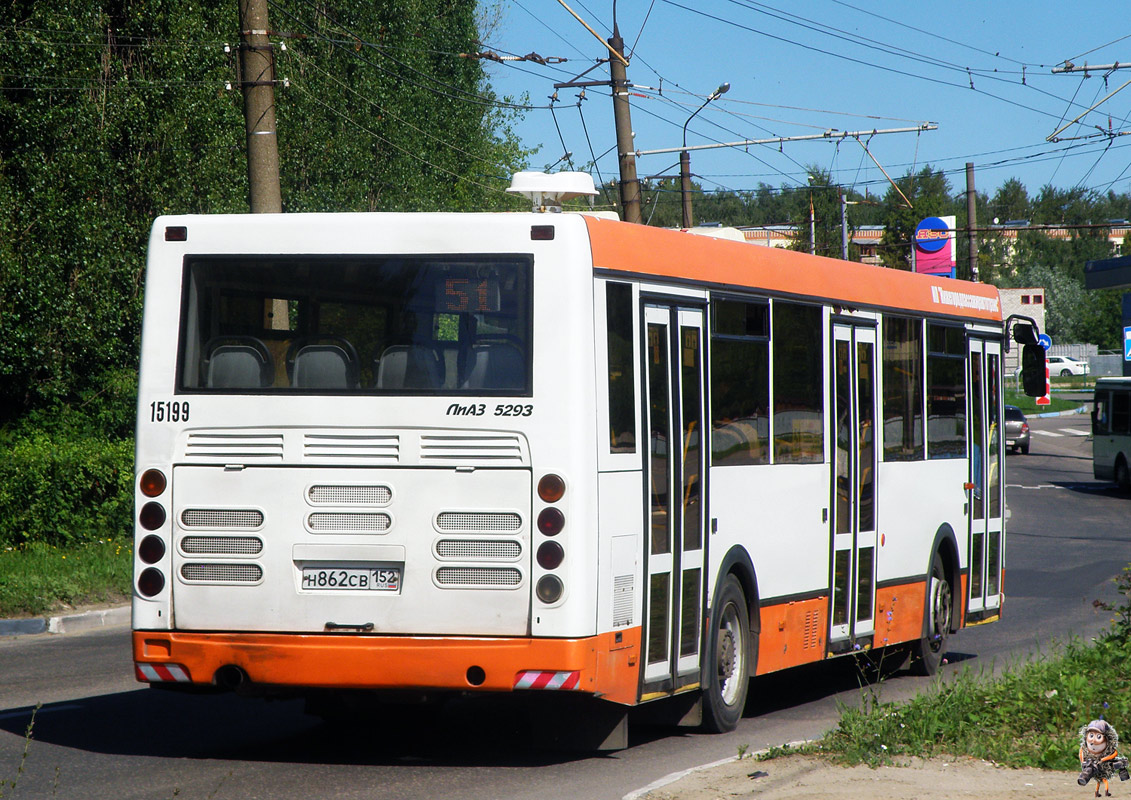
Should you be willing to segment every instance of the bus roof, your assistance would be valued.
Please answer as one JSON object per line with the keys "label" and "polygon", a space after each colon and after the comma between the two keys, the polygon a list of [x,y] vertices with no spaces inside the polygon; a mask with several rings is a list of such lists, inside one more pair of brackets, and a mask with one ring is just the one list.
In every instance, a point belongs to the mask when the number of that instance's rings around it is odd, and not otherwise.
{"label": "bus roof", "polygon": [[933,315],[954,316],[997,323],[1003,319],[997,287],[811,255],[804,253],[694,235],[689,233],[586,217],[595,269],[707,283],[716,287],[758,291],[839,302],[849,306],[913,311]]}

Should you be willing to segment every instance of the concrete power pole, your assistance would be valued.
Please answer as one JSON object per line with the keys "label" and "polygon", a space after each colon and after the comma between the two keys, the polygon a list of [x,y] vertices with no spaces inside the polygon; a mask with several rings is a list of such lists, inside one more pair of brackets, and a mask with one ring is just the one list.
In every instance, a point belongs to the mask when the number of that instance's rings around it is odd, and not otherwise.
{"label": "concrete power pole", "polygon": [[279,173],[274,92],[274,68],[273,49],[268,37],[267,0],[240,0],[240,50],[241,84],[244,95],[245,123],[247,142],[247,162],[249,186],[249,205],[251,213],[278,213],[282,211]]}
{"label": "concrete power pole", "polygon": [[979,281],[977,260],[978,254],[978,245],[975,231],[977,226],[976,219],[976,197],[974,173],[974,164],[968,161],[965,166],[966,172],[967,231],[969,250],[969,279],[973,281]]}
{"label": "concrete power pole", "polygon": [[628,94],[626,63],[623,57],[624,44],[614,20],[613,36],[607,41],[611,52],[609,62],[611,79],[620,173],[620,183],[619,187],[624,221],[640,224],[642,220],[639,181],[637,177]]}

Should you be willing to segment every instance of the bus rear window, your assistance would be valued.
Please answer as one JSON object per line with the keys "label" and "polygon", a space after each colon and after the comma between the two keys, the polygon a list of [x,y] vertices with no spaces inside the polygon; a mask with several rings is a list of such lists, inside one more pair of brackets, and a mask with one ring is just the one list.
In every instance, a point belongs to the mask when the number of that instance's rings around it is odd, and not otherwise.
{"label": "bus rear window", "polygon": [[353,256],[245,257],[216,256],[186,258],[178,363],[178,389],[191,392],[244,393],[384,394],[529,395],[532,329],[529,257],[357,257]]}

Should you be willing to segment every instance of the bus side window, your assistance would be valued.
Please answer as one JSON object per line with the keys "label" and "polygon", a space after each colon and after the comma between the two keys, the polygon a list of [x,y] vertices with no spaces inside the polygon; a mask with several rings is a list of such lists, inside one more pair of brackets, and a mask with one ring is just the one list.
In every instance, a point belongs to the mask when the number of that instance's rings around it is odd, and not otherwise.
{"label": "bus side window", "polygon": [[1131,395],[1123,391],[1112,391],[1111,396],[1111,432],[1115,434],[1125,434],[1131,431],[1131,399]]}
{"label": "bus side window", "polygon": [[1106,393],[1101,394],[1097,392],[1095,397],[1094,406],[1092,417],[1092,428],[1093,434],[1104,434],[1108,432],[1109,418],[1110,395]]}
{"label": "bus side window", "polygon": [[608,362],[609,439],[611,453],[636,453],[635,429],[636,409],[633,340],[633,302],[632,285],[624,283],[610,282],[606,286],[606,299]]}

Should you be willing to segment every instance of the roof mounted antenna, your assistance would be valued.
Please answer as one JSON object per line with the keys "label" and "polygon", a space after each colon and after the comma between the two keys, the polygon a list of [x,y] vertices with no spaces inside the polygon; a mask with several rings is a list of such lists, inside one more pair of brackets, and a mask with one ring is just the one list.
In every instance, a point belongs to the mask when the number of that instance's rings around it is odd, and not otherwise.
{"label": "roof mounted antenna", "polygon": [[551,174],[529,171],[514,173],[510,187],[505,191],[526,196],[531,202],[533,211],[539,213],[561,213],[563,201],[584,195],[597,195],[592,176],[581,172],[560,172]]}

